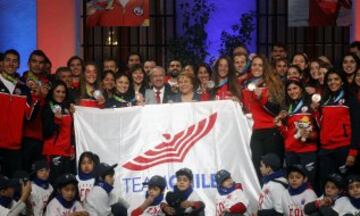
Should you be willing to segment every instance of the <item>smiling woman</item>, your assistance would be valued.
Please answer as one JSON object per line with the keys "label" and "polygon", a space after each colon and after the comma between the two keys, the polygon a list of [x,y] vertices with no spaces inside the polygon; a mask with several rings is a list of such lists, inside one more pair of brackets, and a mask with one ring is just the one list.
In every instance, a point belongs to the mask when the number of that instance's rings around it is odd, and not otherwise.
{"label": "smiling woman", "polygon": [[320,183],[324,185],[326,177],[329,173],[339,172],[343,174],[347,172],[355,163],[355,157],[357,153],[356,147],[354,145],[351,141],[352,137],[352,132],[350,114],[354,112],[353,107],[349,105],[353,103],[353,98],[348,91],[346,77],[341,73],[331,69],[325,76],[324,85],[325,83],[324,98],[321,103],[320,111],[321,115],[320,122],[320,140],[319,163],[320,161],[319,171]]}
{"label": "smiling woman", "polygon": [[55,81],[53,84],[48,96],[47,101],[42,115],[43,131],[44,139],[43,152],[42,150],[43,155],[49,159],[51,172],[50,177],[50,181],[52,184],[57,177],[64,173],[70,173],[74,171],[73,169],[75,164],[74,155],[74,150],[71,139],[72,135],[72,117],[73,107],[69,104],[68,97],[68,90],[65,83],[61,81]]}
{"label": "smiling woman", "polygon": [[347,81],[350,85],[352,83],[355,73],[356,69],[360,67],[360,60],[358,56],[352,53],[348,53],[343,57],[342,64],[342,68],[343,72],[347,79]]}
{"label": "smiling woman", "polygon": [[134,95],[130,89],[130,76],[124,73],[116,73],[115,78],[115,90],[111,97],[107,99],[105,104],[105,108],[118,108],[131,106],[136,104],[136,99],[135,101]]}
{"label": "smiling woman", "polygon": [[80,79],[80,86],[81,96],[80,104],[81,106],[98,107],[102,107],[105,102],[105,99],[102,92],[99,90],[98,69],[97,65],[94,63],[89,63],[85,64],[85,68],[84,73]]}
{"label": "smiling woman", "polygon": [[140,94],[145,95],[145,91],[148,86],[147,86],[145,78],[146,78],[145,70],[144,69],[140,64],[135,64],[137,65],[133,65],[130,69],[132,89],[131,88],[133,94],[142,93]]}
{"label": "smiling woman", "polygon": [[310,107],[310,102],[309,97],[306,93],[304,86],[300,79],[291,79],[286,82],[285,88],[286,96],[286,106],[287,110],[282,111],[275,119],[276,124],[284,138],[285,154],[285,160],[288,167],[295,164],[300,164],[305,167],[309,168],[307,173],[309,182],[314,186],[316,182],[315,180],[317,168],[317,144],[318,132],[316,126],[315,118]]}
{"label": "smiling woman", "polygon": [[186,72],[181,72],[183,73],[180,73],[177,79],[179,81],[177,81],[179,88],[179,92],[170,99],[174,102],[189,102],[200,101],[200,96],[197,92],[193,91],[195,90],[196,83],[194,74]]}
{"label": "smiling woman", "polygon": [[213,93],[216,100],[220,100],[229,99],[232,97],[240,98],[240,94],[238,86],[236,82],[236,77],[234,65],[232,61],[229,57],[223,56],[216,61],[214,69],[213,78],[213,79],[215,83],[215,88]]}
{"label": "smiling woman", "polygon": [[244,104],[245,111],[252,116],[254,122],[250,145],[252,153],[252,160],[255,168],[256,168],[259,179],[261,174],[257,168],[260,166],[260,160],[262,155],[269,153],[274,153],[279,156],[279,158],[283,159],[283,140],[279,132],[274,123],[275,116],[279,113],[281,105],[283,101],[283,87],[282,82],[278,76],[274,73],[265,57],[260,55],[253,57],[250,74],[247,80],[244,81],[245,85],[242,91],[242,101]]}

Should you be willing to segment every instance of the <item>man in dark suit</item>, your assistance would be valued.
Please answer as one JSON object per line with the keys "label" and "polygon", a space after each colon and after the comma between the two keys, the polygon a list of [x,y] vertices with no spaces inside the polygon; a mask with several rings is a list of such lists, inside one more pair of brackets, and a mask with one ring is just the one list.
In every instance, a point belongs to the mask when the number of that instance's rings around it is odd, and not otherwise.
{"label": "man in dark suit", "polygon": [[149,76],[152,87],[151,89],[147,89],[145,93],[145,103],[148,104],[159,104],[171,102],[169,100],[173,94],[169,85],[165,84],[165,79],[164,81],[165,75],[165,71],[164,67],[156,66],[150,72]]}

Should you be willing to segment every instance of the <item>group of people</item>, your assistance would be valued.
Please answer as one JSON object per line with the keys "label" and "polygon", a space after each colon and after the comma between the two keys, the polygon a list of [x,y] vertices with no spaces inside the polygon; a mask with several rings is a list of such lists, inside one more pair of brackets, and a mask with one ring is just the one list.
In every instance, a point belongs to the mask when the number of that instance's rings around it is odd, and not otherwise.
{"label": "group of people", "polygon": [[[270,153],[261,157],[259,170],[262,176],[262,188],[258,198],[257,209],[251,209],[250,200],[246,195],[247,185],[235,181],[230,172],[224,169],[218,171],[215,176],[217,186],[216,199],[216,211],[209,215],[237,216],[244,215],[258,216],[305,215],[312,215],[335,216],[339,215],[354,216],[358,215],[360,210],[359,202],[360,198],[360,175],[350,175],[344,179],[340,174],[332,173],[327,175],[322,190],[322,195],[318,197],[309,184],[308,172],[306,168],[300,164],[293,164],[283,169],[282,162],[276,154]],[[51,184],[50,179],[50,167],[46,160],[35,161],[29,180],[24,177],[13,179],[9,179],[4,176],[0,177],[0,214],[12,216],[18,215],[73,216],[101,216],[105,215],[124,216],[128,215],[129,203],[123,198],[114,193],[115,171],[117,164],[111,165],[101,162],[98,156],[94,153],[88,151],[82,153],[79,159],[77,176],[70,173],[62,174]],[[182,168],[175,172],[176,182],[173,188],[168,187],[165,178],[159,175],[155,175],[142,184],[147,188],[143,200],[138,200],[138,206],[132,206],[131,216],[193,215],[204,216],[206,211],[206,204],[196,192],[193,186],[194,177],[190,168]]]}
{"label": "group of people", "polygon": [[[341,193],[347,195],[351,206],[355,209],[352,213],[359,212],[359,188],[354,187],[355,193],[350,192],[353,183],[358,186],[360,170],[358,153],[360,145],[360,42],[353,42],[348,53],[338,62],[332,62],[325,56],[311,58],[305,53],[297,52],[289,59],[286,48],[283,44],[274,44],[269,59],[260,54],[249,54],[245,46],[240,46],[233,50],[233,57],[223,56],[218,58],[214,64],[182,65],[180,58],[169,61],[166,69],[152,60],[143,61],[139,53],[130,53],[126,67],[120,68],[116,59],[106,59],[101,66],[101,71],[95,62],[85,62],[78,56],[72,56],[64,67],[59,67],[53,75],[51,71],[51,62],[42,50],[34,50],[27,59],[28,70],[21,75],[17,72],[20,62],[20,54],[15,50],[6,50],[0,57],[0,161],[2,178],[5,186],[0,185],[0,205],[4,207],[2,200],[10,200],[3,193],[11,182],[5,176],[23,179],[26,172],[34,185],[49,187],[54,186],[58,202],[65,208],[70,205],[67,199],[61,199],[63,181],[76,185],[81,182],[79,178],[74,180],[73,174],[94,180],[93,185],[97,185],[107,192],[111,191],[111,181],[106,183],[106,178],[91,171],[87,173],[76,168],[75,155],[75,146],[72,115],[75,111],[74,105],[93,107],[104,109],[167,103],[194,102],[230,99],[240,104],[246,116],[253,124],[250,146],[254,168],[263,187],[270,184],[277,188],[281,186],[293,196],[308,190],[310,185],[316,193],[308,195],[316,199],[316,195],[325,194],[311,207],[317,209],[322,206],[330,206],[341,216],[344,212],[334,206]],[[277,213],[287,215],[301,215],[308,214],[304,199],[292,198],[296,210],[291,212],[272,206],[273,212],[261,213],[263,208],[260,201],[258,215],[270,215]],[[329,181],[329,173],[342,181],[338,195],[329,200],[324,190]],[[35,190],[30,193],[31,184],[24,182],[21,194],[17,197],[19,201],[29,200]],[[279,170],[265,163],[263,157],[270,154],[280,161]],[[84,197],[74,209],[86,208],[75,215],[92,214]],[[168,215],[187,215],[166,207],[160,209]],[[36,164],[48,171],[44,178],[37,176]],[[113,207],[122,213],[127,206],[123,200]],[[204,208],[203,203],[197,203],[193,206],[188,203],[183,206]],[[239,186],[230,181],[231,190],[224,189],[224,194]],[[286,178],[281,183],[274,181],[275,177]],[[295,178],[299,188],[291,184]],[[278,172],[282,167],[289,172]],[[248,202],[242,201],[245,210]],[[95,159],[96,164],[106,166]],[[185,175],[191,183],[190,175]],[[291,172],[299,174],[292,177]],[[270,190],[260,196],[264,197]]]}

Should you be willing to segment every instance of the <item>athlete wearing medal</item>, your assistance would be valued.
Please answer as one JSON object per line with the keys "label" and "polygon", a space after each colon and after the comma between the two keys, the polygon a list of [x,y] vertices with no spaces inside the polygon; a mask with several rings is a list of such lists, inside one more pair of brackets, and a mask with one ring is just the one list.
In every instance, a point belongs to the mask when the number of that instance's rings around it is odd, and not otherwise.
{"label": "athlete wearing medal", "polygon": [[[313,116],[310,109],[310,101],[300,80],[296,79],[291,79],[286,82],[285,88],[286,94],[286,105],[289,107],[286,113],[282,112],[276,117],[275,121],[280,130],[281,133],[284,138],[285,150],[285,157],[286,165],[289,166],[295,164],[300,164],[304,166],[308,173],[308,178],[310,183],[314,185],[315,181],[317,162],[317,141],[318,135],[314,117]],[[303,137],[296,137],[297,132]]]}
{"label": "athlete wearing medal", "polygon": [[16,70],[18,69],[20,62],[20,54],[15,50],[7,50],[4,55],[4,61],[3,70],[0,75],[0,102],[1,106],[0,117],[0,157],[2,157],[1,168],[2,166],[2,173],[8,176],[12,176],[12,173],[21,167],[21,141],[23,133],[23,128],[24,118],[30,119],[33,108],[36,104],[36,100],[33,105],[29,88],[23,83],[19,81],[16,75]]}
{"label": "athlete wearing medal", "polygon": [[343,174],[346,174],[349,168],[354,165],[357,151],[354,145],[356,143],[351,143],[352,133],[351,128],[350,113],[355,111],[349,105],[353,99],[350,96],[347,91],[347,85],[346,78],[339,72],[331,70],[326,75],[324,81],[325,85],[323,101],[319,104],[312,104],[314,108],[319,110],[318,117],[320,128],[320,143],[319,160],[320,164],[319,169],[320,183],[324,184],[326,178],[329,173],[339,172]]}

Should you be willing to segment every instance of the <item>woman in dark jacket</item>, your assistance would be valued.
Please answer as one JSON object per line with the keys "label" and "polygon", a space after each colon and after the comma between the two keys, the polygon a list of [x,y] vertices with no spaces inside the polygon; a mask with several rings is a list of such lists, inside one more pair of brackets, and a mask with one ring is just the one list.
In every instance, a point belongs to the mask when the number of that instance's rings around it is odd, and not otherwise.
{"label": "woman in dark jacket", "polygon": [[[352,104],[349,105],[352,107],[350,115],[351,115],[352,136],[352,144],[359,152],[360,148],[360,97],[360,66],[359,66],[355,73],[354,79],[351,85],[351,94],[354,99]],[[357,156],[355,165],[354,169],[352,169],[356,174],[360,174],[360,157],[358,156]]]}
{"label": "woman in dark jacket", "polygon": [[118,108],[131,106],[136,104],[136,96],[134,95],[130,89],[130,78],[127,74],[123,73],[117,73],[115,76],[115,90],[112,96],[113,97],[108,98],[105,104],[105,108]]}
{"label": "woman in dark jacket", "polygon": [[131,80],[131,85],[130,90],[133,95],[140,93],[143,95],[145,95],[145,91],[147,87],[145,78],[146,76],[145,72],[142,66],[140,65],[135,65],[130,68]]}
{"label": "woman in dark jacket", "polygon": [[171,98],[172,102],[191,102],[200,101],[200,96],[195,90],[196,83],[195,82],[195,76],[192,74],[188,72],[184,72],[180,73],[177,79],[177,82],[179,86],[179,92],[176,94]]}
{"label": "woman in dark jacket", "polygon": [[112,95],[114,91],[115,87],[115,76],[114,72],[110,70],[107,70],[103,72],[101,82],[101,90],[105,99],[110,98]]}

